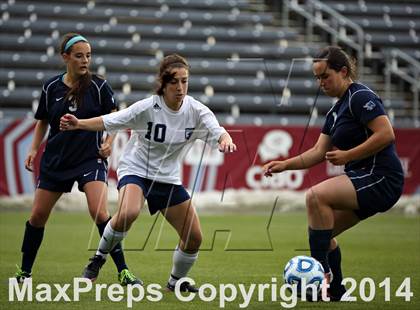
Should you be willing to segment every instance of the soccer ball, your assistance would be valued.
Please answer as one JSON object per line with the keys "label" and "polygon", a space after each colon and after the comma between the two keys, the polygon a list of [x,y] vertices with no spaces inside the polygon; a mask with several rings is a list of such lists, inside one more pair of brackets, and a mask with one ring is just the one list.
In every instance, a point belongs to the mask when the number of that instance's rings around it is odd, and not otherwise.
{"label": "soccer ball", "polygon": [[[308,296],[312,295],[312,290],[307,286],[311,284],[315,285],[316,293],[318,294],[321,288],[321,285],[324,278],[324,270],[320,262],[312,257],[302,255],[294,257],[288,261],[284,269],[284,273],[283,274],[285,283],[293,285],[297,285],[297,293],[299,297],[304,293]],[[306,287],[303,288],[304,291],[302,293],[302,282],[306,283]]]}

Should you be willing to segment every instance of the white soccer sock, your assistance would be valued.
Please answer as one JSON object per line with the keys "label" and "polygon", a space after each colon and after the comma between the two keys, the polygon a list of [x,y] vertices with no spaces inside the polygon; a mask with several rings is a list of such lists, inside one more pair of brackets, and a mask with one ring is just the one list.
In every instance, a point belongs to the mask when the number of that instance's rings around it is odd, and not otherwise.
{"label": "white soccer sock", "polygon": [[109,221],[106,226],[102,235],[96,255],[99,255],[106,259],[109,252],[114,248],[116,244],[123,240],[127,233],[128,232],[119,232],[114,230],[111,226],[111,221]]}
{"label": "white soccer sock", "polygon": [[[192,254],[184,252],[177,246],[177,247],[174,252],[173,257],[173,265],[170,278],[168,280],[171,285],[175,285],[176,281],[181,278],[186,276],[189,271],[198,257],[198,252]],[[177,279],[173,278],[172,276],[176,277]]]}

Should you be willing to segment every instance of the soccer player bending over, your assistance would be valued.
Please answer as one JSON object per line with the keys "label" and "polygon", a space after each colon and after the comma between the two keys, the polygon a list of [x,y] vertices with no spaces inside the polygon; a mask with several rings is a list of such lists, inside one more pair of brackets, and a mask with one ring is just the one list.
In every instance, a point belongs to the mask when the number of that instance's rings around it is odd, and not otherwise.
{"label": "soccer player bending over", "polygon": [[313,62],[313,72],[323,91],[327,96],[340,98],[327,114],[324,126],[316,144],[311,148],[298,156],[282,161],[272,161],[263,166],[264,173],[268,177],[286,170],[306,169],[326,160],[335,165],[345,165],[345,174],[326,180],[310,188],[306,194],[306,203],[309,227],[309,243],[312,256],[322,263],[327,279],[330,283],[329,295],[331,300],[340,300],[346,289],[341,283],[342,279],[340,250],[335,237],[363,220],[379,212],[385,212],[397,202],[403,191],[404,177],[402,167],[395,148],[393,128],[387,116],[380,98],[365,85],[354,82],[354,64],[340,47],[330,47],[324,48]]}
{"label": "soccer player bending over", "polygon": [[[180,165],[183,154],[195,139],[200,139],[212,145],[217,145],[221,152],[232,152],[237,149],[229,134],[220,126],[213,113],[203,104],[187,95],[189,75],[189,65],[184,58],[175,53],[164,58],[160,65],[156,94],[135,103],[123,110],[102,116],[88,119],[78,119],[74,114],[67,114],[61,118],[60,126],[61,130],[104,130],[111,131],[131,129],[131,136],[119,161],[118,173],[119,206],[118,210],[106,227],[97,251],[84,271],[84,277],[95,280],[109,252],[123,239],[142,208],[146,198],[151,215],[159,211],[174,228],[180,237],[180,241],[173,254],[173,267],[166,287],[173,292],[177,280],[186,276],[197,258],[202,236],[199,219],[186,189],[182,186],[180,178]],[[181,291],[197,292],[198,290],[187,282],[181,284]]]}

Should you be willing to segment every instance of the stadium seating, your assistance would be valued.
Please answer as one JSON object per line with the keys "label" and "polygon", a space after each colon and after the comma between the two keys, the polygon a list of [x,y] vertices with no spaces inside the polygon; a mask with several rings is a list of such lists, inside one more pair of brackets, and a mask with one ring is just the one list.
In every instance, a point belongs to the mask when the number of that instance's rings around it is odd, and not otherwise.
{"label": "stadium seating", "polygon": [[[375,90],[383,97],[386,106],[390,107],[389,111],[392,116],[400,119],[412,119],[414,126],[420,126],[420,118],[419,97],[420,83],[418,79],[420,72],[420,38],[418,33],[420,29],[420,3],[415,0],[404,0],[400,1],[386,0],[379,1],[367,0],[328,0],[324,1],[314,0],[283,0],[284,7],[280,6],[278,10],[283,9],[284,25],[288,24],[291,18],[294,26],[298,24],[305,28],[308,35],[319,35],[334,42],[341,42],[346,48],[356,51],[358,56],[363,55],[364,65],[364,71],[368,73],[363,76],[363,82],[375,82]],[[398,63],[398,68],[395,67],[397,63],[390,55],[394,55],[396,52],[400,53],[400,58],[405,60]],[[277,1],[267,1],[273,3]]]}
{"label": "stadium seating", "polygon": [[[49,77],[62,71],[64,67],[56,50],[61,37],[66,32],[77,31],[87,36],[93,47],[93,70],[103,74],[114,88],[121,103],[127,105],[153,92],[156,68],[162,55],[174,52],[187,56],[191,66],[190,93],[200,99],[218,113],[230,113],[232,109],[239,112],[256,114],[285,112],[294,114],[307,113],[316,90],[311,74],[310,62],[305,60],[320,46],[308,47],[299,41],[300,33],[293,29],[279,29],[274,23],[274,14],[265,11],[263,1],[230,0],[192,1],[179,0],[175,1],[86,1],[66,0],[51,6],[50,1],[16,1],[2,5],[2,15],[0,41],[2,48],[0,78],[0,87],[3,107],[30,109],[36,103],[42,82]],[[286,84],[292,58],[301,58],[293,66],[293,79]],[[319,107],[324,111],[330,108],[332,102],[325,97]],[[280,105],[282,92],[286,86],[286,95]],[[290,99],[295,90],[299,95]]]}
{"label": "stadium seating", "polygon": [[[310,58],[325,42],[305,42],[302,27],[280,27],[276,12],[262,0],[117,0],[64,0],[53,4],[46,0],[9,0],[1,4],[0,35],[0,99],[2,108],[19,109],[24,113],[36,107],[42,83],[48,78],[63,71],[64,67],[58,52],[58,46],[62,35],[68,32],[79,32],[87,36],[93,47],[92,70],[106,77],[114,89],[119,102],[126,106],[152,93],[157,66],[164,55],[175,52],[187,57],[191,66],[190,93],[218,113],[231,116],[235,119],[248,115],[301,115],[305,121],[317,91],[317,86],[312,76]],[[388,11],[375,2],[359,1],[356,6],[353,1],[324,1],[340,12],[344,11],[366,28],[368,41],[382,48],[397,45],[415,55],[420,51],[412,48],[414,40],[413,32],[419,31],[418,5],[412,4],[401,6],[390,4]],[[331,107],[332,99],[320,95],[317,105],[317,112],[324,113]],[[391,102],[393,109],[405,109],[407,104],[403,97]],[[392,25],[383,21],[385,15],[391,17]],[[362,3],[369,9],[364,11]],[[388,31],[391,26],[393,35]]]}
{"label": "stadium seating", "polygon": [[420,3],[417,1],[391,1],[387,0],[373,1],[350,1],[342,0],[336,1],[328,0],[323,2],[329,5],[363,27],[366,34],[365,39],[371,44],[374,51],[380,51],[385,48],[396,47],[405,50],[415,58],[420,59],[419,47],[420,45]]}

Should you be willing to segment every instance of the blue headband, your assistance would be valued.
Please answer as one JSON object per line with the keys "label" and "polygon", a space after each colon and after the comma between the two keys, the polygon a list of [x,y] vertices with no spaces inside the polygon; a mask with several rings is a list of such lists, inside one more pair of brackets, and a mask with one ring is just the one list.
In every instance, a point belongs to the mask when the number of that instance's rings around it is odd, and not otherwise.
{"label": "blue headband", "polygon": [[87,39],[80,35],[78,35],[73,37],[68,41],[67,42],[65,46],[64,51],[64,52],[68,52],[67,51],[71,46],[80,41],[88,42]]}

